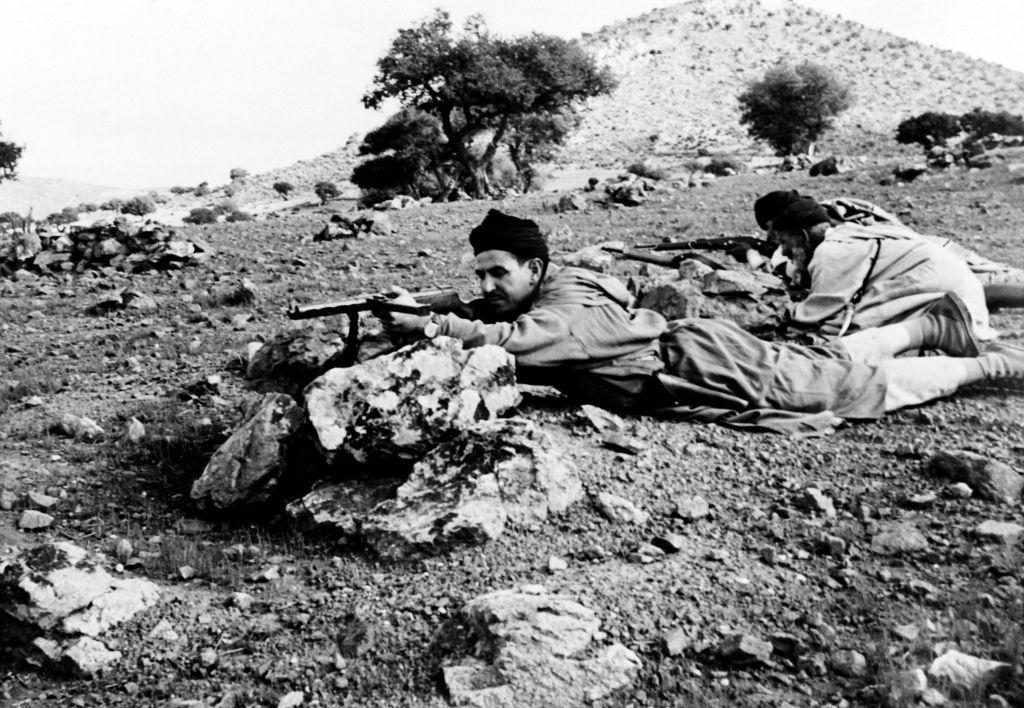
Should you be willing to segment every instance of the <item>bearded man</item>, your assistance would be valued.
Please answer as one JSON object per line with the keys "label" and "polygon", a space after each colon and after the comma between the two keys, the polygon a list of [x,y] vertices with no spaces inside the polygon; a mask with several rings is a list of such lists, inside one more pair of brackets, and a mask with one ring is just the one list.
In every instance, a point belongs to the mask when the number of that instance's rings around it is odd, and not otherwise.
{"label": "bearded man", "polygon": [[[981,355],[964,303],[953,294],[935,303],[916,318],[889,326],[865,330],[820,347],[762,341],[726,320],[686,319],[669,322],[653,311],[633,308],[627,288],[612,276],[551,263],[547,243],[535,222],[492,210],[470,234],[480,291],[488,314],[474,321],[453,314],[421,316],[393,312],[380,314],[387,330],[398,337],[454,337],[468,346],[499,345],[515,356],[519,380],[555,386],[572,397],[614,409],[660,414],[738,427],[789,433],[813,433],[830,429],[844,420],[876,419],[888,412],[950,394],[962,385],[983,380],[1024,376],[1024,350],[1003,346]],[[921,349],[937,349],[948,356],[894,359],[898,354]]]}

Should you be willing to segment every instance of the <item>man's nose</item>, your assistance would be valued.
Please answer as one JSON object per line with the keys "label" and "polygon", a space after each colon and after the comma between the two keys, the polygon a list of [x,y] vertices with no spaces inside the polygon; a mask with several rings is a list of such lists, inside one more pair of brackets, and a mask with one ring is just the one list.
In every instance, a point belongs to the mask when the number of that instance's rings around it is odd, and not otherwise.
{"label": "man's nose", "polygon": [[480,289],[483,294],[488,294],[494,290],[494,281],[492,277],[488,275],[481,278],[480,283]]}

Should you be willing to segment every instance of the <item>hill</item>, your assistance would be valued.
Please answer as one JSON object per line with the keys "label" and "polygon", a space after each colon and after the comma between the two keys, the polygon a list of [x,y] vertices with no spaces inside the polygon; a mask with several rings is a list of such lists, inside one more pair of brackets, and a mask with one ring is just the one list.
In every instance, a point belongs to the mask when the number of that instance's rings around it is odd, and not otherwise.
{"label": "hill", "polygon": [[52,178],[21,177],[14,181],[5,181],[0,184],[0,212],[13,211],[24,215],[31,209],[36,218],[42,218],[67,206],[74,206],[84,203],[99,203],[114,197],[130,197],[142,193],[144,190],[130,190]]}
{"label": "hill", "polygon": [[896,125],[904,118],[928,110],[962,113],[978,106],[993,110],[1024,111],[1024,73],[954,52],[919,43],[848,20],[824,14],[786,0],[693,0],[610,25],[582,38],[583,45],[614,72],[621,82],[611,95],[592,101],[580,130],[573,135],[559,160],[587,165],[621,165],[648,154],[670,158],[691,156],[699,149],[749,150],[756,148],[739,124],[738,93],[778,61],[813,60],[829,67],[853,85],[857,104],[839,119],[835,132],[824,139],[820,148],[863,154],[896,149],[892,137]]}

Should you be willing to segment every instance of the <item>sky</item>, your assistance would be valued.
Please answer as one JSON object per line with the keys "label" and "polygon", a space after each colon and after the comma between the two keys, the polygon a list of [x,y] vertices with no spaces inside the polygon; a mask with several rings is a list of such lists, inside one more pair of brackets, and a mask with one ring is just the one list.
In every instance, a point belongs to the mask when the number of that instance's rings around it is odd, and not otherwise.
{"label": "sky", "polygon": [[[3,38],[0,42],[0,135],[26,147],[18,171],[24,176],[60,178],[113,187],[146,188],[226,182],[233,166],[259,173],[337,149],[352,135],[382,123],[387,113],[364,110],[359,99],[371,85],[377,59],[385,52],[398,29],[412,25],[441,5],[459,25],[469,14],[481,13],[496,34],[514,35],[537,31],[571,38],[652,9],[676,4],[675,0],[284,0],[0,0]],[[801,4],[913,39],[973,55],[1024,71],[1024,43],[1017,38],[1024,27],[1024,2],[1017,0],[864,0],[798,0]]]}

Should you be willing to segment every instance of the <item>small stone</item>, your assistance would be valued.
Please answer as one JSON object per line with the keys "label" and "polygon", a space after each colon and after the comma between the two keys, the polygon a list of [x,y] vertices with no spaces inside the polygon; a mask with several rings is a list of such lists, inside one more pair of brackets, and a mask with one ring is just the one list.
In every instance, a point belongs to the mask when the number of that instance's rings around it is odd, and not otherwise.
{"label": "small stone", "polygon": [[940,706],[945,705],[948,701],[945,695],[937,689],[933,688],[927,688],[920,696],[921,703],[928,706]]}
{"label": "small stone", "polygon": [[926,466],[929,473],[956,482],[966,482],[979,498],[1013,504],[1019,501],[1024,487],[1024,476],[1006,464],[972,452],[957,450],[958,451],[938,453],[929,459]]}
{"label": "small stone", "polygon": [[980,685],[987,683],[1012,670],[1011,665],[1003,662],[987,660],[963,653],[954,649],[950,649],[934,660],[929,667],[927,672],[930,677],[947,682],[959,690],[964,691],[971,691]]}
{"label": "small stone", "polygon": [[694,521],[705,517],[710,514],[710,507],[707,501],[701,496],[682,497],[677,503],[675,511],[675,515],[687,521]]}
{"label": "small stone", "polygon": [[122,538],[118,540],[114,547],[115,555],[121,563],[127,563],[131,558],[134,549],[130,541]]}
{"label": "small stone", "polygon": [[760,549],[759,554],[762,560],[767,564],[773,566],[779,561],[779,552],[773,547],[767,546]]}
{"label": "small stone", "polygon": [[619,432],[623,432],[626,426],[624,421],[618,416],[602,408],[588,404],[584,404],[580,407],[584,415],[596,431],[603,433],[607,431]]}
{"label": "small stone", "polygon": [[54,522],[54,517],[46,513],[30,509],[26,509],[22,514],[18,523],[19,528],[25,530],[39,530],[47,528]]}
{"label": "small stone", "polygon": [[865,657],[860,652],[850,649],[838,650],[832,653],[829,660],[829,665],[836,673],[849,678],[858,678],[867,674],[867,662]]}
{"label": "small stone", "polygon": [[10,490],[5,489],[0,492],[0,509],[5,510],[11,510],[16,502],[18,497]]}
{"label": "small stone", "polygon": [[883,555],[897,555],[924,550],[928,547],[928,542],[920,530],[910,522],[902,522],[887,525],[872,538],[871,547],[874,552]]}
{"label": "small stone", "polygon": [[1024,526],[1010,522],[1003,522],[992,520],[988,520],[978,525],[975,529],[975,534],[982,539],[998,541],[1007,544],[1017,541],[1024,531]]}
{"label": "small stone", "polygon": [[734,664],[744,664],[769,661],[768,660],[774,648],[771,643],[749,634],[736,634],[722,640],[717,647],[717,653],[724,661]]}
{"label": "small stone", "polygon": [[81,676],[92,676],[102,671],[121,659],[121,651],[112,651],[102,642],[87,636],[82,636],[65,650],[61,658],[61,662],[68,671]]}
{"label": "small stone", "polygon": [[928,679],[923,669],[915,669],[900,672],[893,676],[888,687],[887,697],[890,705],[899,705],[910,704],[928,689]]}
{"label": "small stone", "polygon": [[146,433],[144,424],[133,416],[128,422],[126,426],[125,431],[122,437],[122,441],[137,444],[144,440]]}
{"label": "small stone", "polygon": [[690,644],[689,638],[686,632],[681,628],[675,628],[665,633],[663,637],[665,652],[670,656],[678,656],[682,654]]}
{"label": "small stone", "polygon": [[973,494],[973,489],[966,483],[961,482],[950,485],[947,489],[952,497],[963,499],[970,498]]}
{"label": "small stone", "polygon": [[271,582],[280,579],[280,570],[278,565],[272,565],[258,573],[253,577],[259,582]]}
{"label": "small stone", "polygon": [[634,438],[625,435],[621,433],[614,432],[605,434],[602,439],[602,443],[606,448],[632,455],[638,455],[646,449],[645,445]]}
{"label": "small stone", "polygon": [[547,570],[551,575],[565,570],[569,567],[567,561],[557,556],[550,556],[547,563]]}
{"label": "small stone", "polygon": [[200,660],[204,666],[211,667],[218,663],[219,657],[215,649],[208,647],[202,650],[200,654]]}
{"label": "small stone", "polygon": [[686,538],[679,534],[669,534],[662,536],[658,536],[652,539],[651,544],[666,553],[676,553],[683,549],[686,544]]}
{"label": "small stone", "polygon": [[295,708],[303,704],[305,700],[305,695],[303,691],[292,691],[281,697],[277,705],[277,708]]}
{"label": "small stone", "polygon": [[824,553],[834,556],[841,556],[845,554],[847,550],[847,543],[843,538],[829,534],[823,533],[819,539],[819,546]]}
{"label": "small stone", "polygon": [[907,505],[914,508],[927,508],[934,504],[938,500],[938,495],[934,492],[928,492],[910,496],[906,500]]}
{"label": "small stone", "polygon": [[162,619],[152,628],[148,634],[149,638],[170,643],[175,643],[180,639],[180,635],[173,627],[170,621],[166,619]]}
{"label": "small stone", "polygon": [[191,566],[187,565],[183,565],[178,568],[178,573],[179,577],[183,580],[189,580],[196,576],[196,570]]}
{"label": "small stone", "polygon": [[243,611],[247,611],[252,607],[254,600],[251,594],[241,592],[233,592],[230,600],[232,605]]}
{"label": "small stone", "polygon": [[649,519],[649,515],[630,501],[622,497],[602,491],[597,497],[598,508],[610,520],[621,523],[638,524],[646,523]]}
{"label": "small stone", "polygon": [[31,491],[27,493],[28,500],[35,506],[41,509],[48,509],[59,503],[60,499],[57,497],[37,492]]}
{"label": "small stone", "polygon": [[920,634],[920,628],[913,622],[893,627],[892,632],[897,636],[907,641],[916,641]]}
{"label": "small stone", "polygon": [[828,518],[832,518],[836,516],[836,511],[832,500],[816,487],[807,487],[797,496],[796,503],[798,507],[816,514],[822,515]]}

